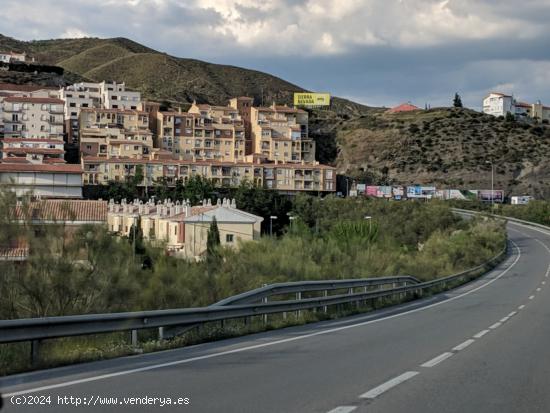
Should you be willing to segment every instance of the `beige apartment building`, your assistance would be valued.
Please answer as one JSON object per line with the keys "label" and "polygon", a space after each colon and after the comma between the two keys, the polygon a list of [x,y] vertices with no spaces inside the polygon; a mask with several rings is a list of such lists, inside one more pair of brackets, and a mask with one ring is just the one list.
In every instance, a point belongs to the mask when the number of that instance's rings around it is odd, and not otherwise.
{"label": "beige apartment building", "polygon": [[213,205],[210,200],[204,200],[203,205],[191,207],[187,201],[177,202],[166,201],[162,203],[154,204],[151,200],[145,204],[136,200],[127,204],[124,200],[121,204],[110,202],[108,208],[108,216],[107,220],[109,230],[122,236],[130,236],[133,226],[139,223],[144,239],[153,242],[159,242],[164,244],[167,251],[179,256],[197,260],[203,258],[207,248],[208,229],[215,217],[220,234],[221,245],[227,247],[238,248],[241,242],[258,240],[261,235],[261,224],[263,218],[247,213],[236,208],[235,200],[224,199]]}
{"label": "beige apartment building", "polygon": [[153,137],[149,128],[149,115],[145,112],[135,110],[82,108],[79,121],[80,127],[80,148],[81,156],[108,157],[133,157],[138,158],[149,155],[153,149]]}
{"label": "beige apartment building", "polygon": [[156,123],[157,139],[156,146],[172,153],[174,158],[185,160],[210,160],[228,162],[243,161],[246,154],[246,138],[244,125],[237,110],[228,106],[198,105],[194,102],[187,113],[161,111],[157,112]]}
{"label": "beige apartment building", "polygon": [[279,106],[274,104],[270,107],[251,107],[251,136],[253,152],[264,156],[271,160],[275,160],[286,163],[301,162],[303,161],[309,163],[315,161],[315,142],[308,135],[308,113],[301,109],[292,108],[285,106]]}
{"label": "beige apartment building", "polygon": [[192,176],[200,176],[211,180],[216,187],[238,187],[244,180],[269,189],[275,189],[281,192],[290,194],[298,192],[334,192],[336,188],[336,177],[335,168],[317,163],[308,164],[304,163],[279,163],[257,160],[245,162],[188,161],[171,159],[162,159],[158,152],[153,152],[150,159],[145,159],[112,157],[108,158],[87,156],[82,158],[85,185],[106,184],[110,181],[124,181],[129,177],[134,176],[139,166],[144,176],[142,186],[152,186],[156,180],[164,178],[169,185],[174,185],[178,179],[184,180]]}

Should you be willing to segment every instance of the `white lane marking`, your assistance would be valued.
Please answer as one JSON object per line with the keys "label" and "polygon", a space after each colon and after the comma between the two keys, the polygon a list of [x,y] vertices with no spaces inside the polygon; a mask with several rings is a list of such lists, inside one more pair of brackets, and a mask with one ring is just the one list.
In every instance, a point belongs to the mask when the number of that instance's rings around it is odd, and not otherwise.
{"label": "white lane marking", "polygon": [[356,407],[358,406],[340,406],[333,409],[328,412],[329,413],[350,413],[358,408]]}
{"label": "white lane marking", "polygon": [[520,305],[518,308],[518,310],[521,310],[525,308],[525,305]]}
{"label": "white lane marking", "polygon": [[439,306],[467,296],[488,286],[500,279],[514,267],[522,256],[520,247],[513,241],[511,241],[517,251],[516,258],[510,266],[501,272],[498,276],[475,288],[458,295],[449,298],[423,307],[417,308],[401,313],[359,323],[324,330],[308,334],[298,336],[250,346],[180,360],[156,364],[139,368],[126,370],[64,382],[32,388],[5,394],[4,397],[8,397],[21,395],[59,388],[131,374],[184,364],[196,361],[218,357],[272,346],[332,333],[342,331],[396,318],[415,313]]}
{"label": "white lane marking", "polygon": [[501,326],[503,324],[500,322],[498,322],[494,324],[489,327],[489,329],[495,329]]}
{"label": "white lane marking", "polygon": [[533,300],[534,299],[534,295],[531,295],[529,298],[529,300]]}
{"label": "white lane marking", "polygon": [[451,350],[456,351],[460,351],[464,349],[474,343],[476,341],[473,339],[469,339],[464,342],[456,346]]}
{"label": "white lane marking", "polygon": [[505,317],[501,319],[498,321],[501,323],[503,323],[509,320],[509,317]]}
{"label": "white lane marking", "polygon": [[484,330],[478,333],[473,336],[474,338],[478,339],[482,337],[491,331],[487,329],[485,330]]}
{"label": "white lane marking", "polygon": [[414,371],[408,371],[378,386],[359,396],[360,398],[373,399],[392,388],[406,381],[419,374],[418,372]]}
{"label": "white lane marking", "polygon": [[454,354],[450,352],[446,352],[422,364],[421,367],[425,367],[428,368],[433,367],[452,356]]}
{"label": "white lane marking", "polygon": [[540,287],[535,290],[538,292],[542,291],[541,290],[541,288]]}
{"label": "white lane marking", "polygon": [[516,315],[517,313],[517,311],[511,311],[513,312],[509,313],[507,317],[510,318]]}
{"label": "white lane marking", "polygon": [[546,281],[542,281],[542,285],[545,285],[546,283]]}

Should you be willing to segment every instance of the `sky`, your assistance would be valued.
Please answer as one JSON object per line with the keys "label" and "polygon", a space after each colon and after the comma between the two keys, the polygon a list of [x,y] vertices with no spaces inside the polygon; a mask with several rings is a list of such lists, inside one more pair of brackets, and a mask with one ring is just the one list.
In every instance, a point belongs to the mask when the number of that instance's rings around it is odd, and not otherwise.
{"label": "sky", "polygon": [[449,106],[456,91],[460,94],[465,106],[480,110],[482,98],[490,91],[512,93],[520,100],[550,102],[550,0],[92,0],[2,0],[0,9],[1,33],[22,40],[82,37],[126,37],[160,51],[176,56],[234,65],[268,72],[310,90],[330,93],[368,105],[389,107],[408,101],[421,106]]}

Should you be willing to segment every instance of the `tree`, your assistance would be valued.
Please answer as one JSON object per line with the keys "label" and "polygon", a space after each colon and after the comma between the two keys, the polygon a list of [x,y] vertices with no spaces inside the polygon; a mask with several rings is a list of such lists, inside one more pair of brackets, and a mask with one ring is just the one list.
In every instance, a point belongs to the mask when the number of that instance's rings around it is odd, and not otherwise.
{"label": "tree", "polygon": [[216,218],[214,216],[207,235],[207,256],[209,259],[217,256],[219,252],[220,240],[220,236]]}
{"label": "tree", "polygon": [[454,98],[453,102],[453,106],[456,108],[462,108],[463,106],[461,98],[461,96],[457,93],[456,92]]}

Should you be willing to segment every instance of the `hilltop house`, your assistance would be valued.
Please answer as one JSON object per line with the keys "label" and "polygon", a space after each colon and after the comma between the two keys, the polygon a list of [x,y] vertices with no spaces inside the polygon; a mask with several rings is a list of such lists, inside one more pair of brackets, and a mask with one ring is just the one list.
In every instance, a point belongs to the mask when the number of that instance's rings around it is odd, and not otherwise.
{"label": "hilltop house", "polygon": [[539,101],[533,104],[518,101],[511,95],[495,92],[491,92],[483,101],[483,113],[495,116],[505,116],[509,113],[520,119],[525,119],[529,118],[538,121],[550,121],[550,107],[544,105]]}

